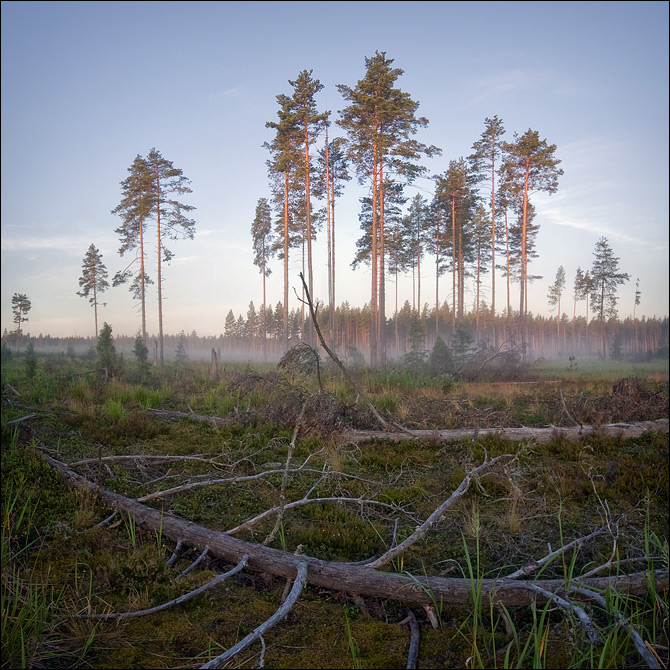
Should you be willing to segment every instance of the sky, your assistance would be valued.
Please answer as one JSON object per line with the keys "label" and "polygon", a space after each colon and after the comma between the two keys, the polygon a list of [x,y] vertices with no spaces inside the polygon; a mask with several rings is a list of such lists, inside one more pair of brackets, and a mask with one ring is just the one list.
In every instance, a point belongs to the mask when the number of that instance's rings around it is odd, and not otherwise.
{"label": "sky", "polygon": [[[84,257],[91,243],[98,248],[111,278],[133,258],[118,255],[120,218],[111,213],[121,200],[121,185],[133,160],[155,147],[191,180],[192,193],[183,200],[195,207],[196,237],[171,244],[175,257],[164,269],[164,332],[220,335],[229,311],[245,317],[250,304],[262,305],[262,277],[253,262],[251,226],[259,198],[270,197],[266,143],[274,137],[265,124],[277,119],[277,94],[293,94],[289,82],[306,69],[325,86],[316,98],[320,108],[333,110],[334,121],[346,105],[336,85],[355,86],[365,75],[365,59],[384,51],[404,73],[395,84],[420,103],[417,113],[430,121],[414,138],[442,148],[442,155],[422,161],[428,171],[405,194],[433,197],[435,175],[446,172],[450,161],[468,156],[484,130],[485,119],[496,116],[504,122],[507,141],[531,128],[555,147],[564,172],[555,195],[536,194],[537,254],[528,272],[542,277],[529,288],[529,308],[534,314],[552,316],[546,293],[563,265],[567,282],[562,310],[572,318],[572,287],[577,268],[591,269],[596,242],[604,236],[630,279],[618,292],[620,319],[633,314],[637,279],[642,298],[635,315],[664,317],[668,312],[668,2],[44,2],[1,2],[1,329],[14,330],[11,296],[24,293],[33,304],[22,330],[33,335],[94,337],[94,314],[88,300],[77,295]],[[336,207],[336,302],[362,307],[370,298],[370,269],[350,269],[359,235],[359,200],[369,188],[352,179]],[[100,297],[99,326],[108,321],[115,335],[136,335],[141,315],[127,287],[111,288]],[[314,298],[327,301],[326,232],[314,242]],[[282,262],[275,260],[267,282],[268,304],[283,300]],[[434,305],[435,271],[428,258],[424,263],[422,300]],[[158,332],[156,290],[147,295],[148,334]],[[290,258],[290,284],[298,291],[301,260],[297,251]],[[400,301],[412,300],[411,276],[399,282]],[[440,303],[451,300],[449,275],[440,280]],[[504,309],[503,279],[496,279],[497,310]],[[389,282],[387,314],[393,313],[395,286]],[[155,248],[150,246],[148,273],[155,276]],[[481,298],[490,302],[490,279],[486,277]],[[518,304],[518,286],[512,286],[512,305]],[[330,139],[344,133],[333,124]],[[299,307],[292,288],[289,307]]]}

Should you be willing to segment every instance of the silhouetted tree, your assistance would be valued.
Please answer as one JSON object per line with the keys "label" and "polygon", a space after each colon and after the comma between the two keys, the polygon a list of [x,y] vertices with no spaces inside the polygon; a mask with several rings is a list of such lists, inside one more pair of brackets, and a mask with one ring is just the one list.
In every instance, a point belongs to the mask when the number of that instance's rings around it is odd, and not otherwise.
{"label": "silhouetted tree", "polygon": [[528,229],[527,231],[529,197],[534,192],[555,193],[558,187],[558,178],[563,174],[563,170],[558,168],[561,161],[555,157],[556,145],[549,145],[546,140],[540,140],[538,132],[530,129],[522,135],[514,134],[514,141],[510,143],[503,143],[504,158],[502,168],[504,179],[522,197],[521,218],[520,281],[520,313],[522,338],[525,339],[525,317],[527,313],[527,298],[529,277],[527,272],[528,258]]}
{"label": "silhouetted tree", "polygon": [[189,179],[184,176],[182,170],[174,167],[173,163],[162,156],[156,149],[152,148],[146,159],[147,168],[150,173],[157,232],[157,278],[159,337],[158,342],[159,350],[158,354],[159,366],[164,367],[163,336],[162,261],[169,262],[174,255],[165,244],[165,237],[174,240],[184,237],[192,240],[195,232],[195,221],[185,216],[196,208],[173,198],[192,192]]}
{"label": "silhouetted tree", "polygon": [[19,343],[21,336],[21,324],[28,321],[27,314],[31,308],[31,302],[25,294],[21,294],[15,293],[12,298],[12,302],[13,322],[17,324],[16,335],[17,339],[16,341],[17,353],[19,348]]}
{"label": "silhouetted tree", "polygon": [[618,301],[617,294],[617,287],[629,280],[629,275],[619,271],[619,258],[614,256],[608,241],[605,237],[601,237],[596,244],[593,255],[594,259],[591,271],[591,310],[598,315],[601,331],[601,338],[602,356],[606,359],[607,351],[607,346],[605,330],[605,318],[617,318],[616,306]]}
{"label": "silhouetted tree", "polygon": [[[120,236],[121,246],[118,253],[122,256],[129,251],[137,249],[137,255],[125,269],[116,273],[113,279],[113,286],[118,286],[133,279],[130,288],[131,294],[141,303],[141,330],[143,342],[147,342],[146,323],[146,286],[153,283],[145,269],[146,252],[144,248],[146,220],[151,214],[155,205],[155,197],[152,188],[152,177],[146,160],[138,154],[128,169],[129,176],[121,182],[122,192],[122,201],[111,213],[122,217],[122,225],[114,231]],[[135,271],[129,268],[139,259],[139,269]],[[96,319],[96,336],[98,331]]]}
{"label": "silhouetted tree", "polygon": [[102,263],[102,256],[94,244],[91,244],[83,260],[82,275],[79,279],[79,284],[81,291],[76,292],[79,297],[89,298],[89,302],[94,308],[95,330],[96,338],[98,333],[98,296],[109,288],[109,282],[107,281],[108,273],[106,266]]}

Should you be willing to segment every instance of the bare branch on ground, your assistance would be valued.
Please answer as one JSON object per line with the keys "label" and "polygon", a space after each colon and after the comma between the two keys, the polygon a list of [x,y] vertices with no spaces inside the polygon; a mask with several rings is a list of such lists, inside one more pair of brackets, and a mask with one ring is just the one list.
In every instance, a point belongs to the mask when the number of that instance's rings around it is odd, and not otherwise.
{"label": "bare branch on ground", "polygon": [[276,612],[272,616],[250,633],[242,640],[222,654],[201,666],[202,669],[217,668],[223,663],[230,659],[243,650],[282,620],[288,613],[294,605],[303,589],[307,579],[307,574],[308,568],[306,563],[299,561],[297,564],[297,575],[289,596]]}

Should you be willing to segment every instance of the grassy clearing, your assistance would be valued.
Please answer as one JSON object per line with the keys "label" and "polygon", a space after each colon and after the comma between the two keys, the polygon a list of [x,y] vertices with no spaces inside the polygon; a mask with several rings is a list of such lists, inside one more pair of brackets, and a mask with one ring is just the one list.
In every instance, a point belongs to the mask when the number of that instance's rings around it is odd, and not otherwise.
{"label": "grassy clearing", "polygon": [[[112,623],[70,618],[76,613],[134,611],[164,603],[203,584],[226,566],[208,563],[179,580],[174,578],[198,556],[193,550],[166,566],[173,549],[159,533],[146,533],[129,516],[95,528],[111,512],[92,496],[68,490],[38,454],[45,446],[66,462],[95,459],[77,469],[85,476],[124,495],[137,496],[214,476],[224,478],[283,468],[296,419],[306,398],[319,390],[315,377],[272,377],[277,371],[227,365],[220,380],[210,380],[205,365],[191,364],[150,373],[142,384],[116,380],[106,385],[68,358],[63,367],[38,359],[38,373],[28,380],[19,361],[3,364],[2,501],[2,667],[176,668],[197,667],[246,635],[278,609],[285,582],[251,571],[178,607],[146,617]],[[421,627],[420,667],[510,668],[515,667],[638,667],[641,659],[620,617],[638,632],[664,664],[668,662],[668,595],[651,585],[643,599],[611,591],[601,594],[605,602],[585,606],[604,644],[592,647],[574,614],[552,604],[526,608],[489,607],[481,599],[481,579],[512,572],[609,520],[611,531],[543,566],[541,577],[563,577],[571,582],[611,559],[610,574],[668,567],[668,436],[651,434],[635,440],[596,437],[583,444],[557,439],[545,445],[513,445],[498,437],[449,444],[380,442],[355,446],[336,438],[342,426],[377,427],[340,377],[324,369],[324,400],[307,419],[294,451],[293,467],[306,463],[317,472],[291,475],[286,484],[287,501],[310,495],[373,499],[403,509],[398,515],[374,505],[318,503],[287,510],[272,546],[329,560],[360,561],[403,540],[459,485],[467,468],[485,458],[520,449],[518,463],[487,475],[416,545],[395,561],[392,569],[418,579],[424,575],[463,576],[470,581],[472,606],[465,609],[434,600],[432,620],[419,608],[415,611]],[[404,668],[410,634],[399,624],[407,610],[395,602],[356,601],[343,594],[308,587],[286,621],[266,635],[265,668]],[[440,427],[565,424],[566,416],[555,384],[451,384],[445,394],[443,380],[419,379],[394,371],[360,373],[367,392],[386,417],[412,427]],[[667,370],[639,374],[648,395],[631,398],[612,397],[612,381],[631,372],[620,368],[600,373],[564,371],[560,384],[567,409],[584,422],[609,422],[668,416]],[[151,502],[158,508],[221,531],[228,529],[278,504],[281,473],[259,479],[192,488]],[[191,420],[158,420],[146,411],[149,407],[216,415],[230,420],[223,425]],[[213,461],[156,462],[148,459],[100,461],[105,456],[196,455]],[[275,523],[270,517],[238,535],[261,543]],[[253,647],[237,663],[250,668],[258,658],[259,648]],[[34,413],[38,416],[12,426],[6,422]],[[317,481],[324,467],[336,473]],[[547,366],[545,380],[560,372]],[[8,381],[20,396],[4,388]]]}

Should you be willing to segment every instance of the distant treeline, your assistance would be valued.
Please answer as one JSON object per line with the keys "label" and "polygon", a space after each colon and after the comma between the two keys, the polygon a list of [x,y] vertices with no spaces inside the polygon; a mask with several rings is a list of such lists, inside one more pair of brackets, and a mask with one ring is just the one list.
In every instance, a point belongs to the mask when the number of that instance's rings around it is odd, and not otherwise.
{"label": "distant treeline", "polygon": [[[438,336],[450,347],[456,340],[461,348],[465,341],[472,349],[481,348],[502,351],[523,348],[527,357],[552,359],[573,356],[602,356],[602,342],[606,343],[607,359],[647,360],[653,357],[668,357],[668,317],[610,319],[604,322],[593,320],[587,324],[585,316],[555,318],[527,315],[525,344],[519,337],[517,314],[492,316],[487,308],[455,320],[446,303],[437,312],[426,305],[420,315],[407,302],[386,323],[384,331],[389,359],[399,359],[411,352],[431,351]],[[256,311],[252,302],[245,318],[229,311],[223,331],[219,336],[200,335],[193,331],[164,336],[166,358],[210,359],[212,348],[221,360],[279,360],[285,352],[282,308]],[[361,308],[344,303],[335,310],[332,322],[327,305],[318,310],[319,325],[327,343],[345,359],[359,363],[369,360],[370,342],[370,312],[368,304]],[[2,344],[12,350],[23,350],[32,342],[37,352],[95,356],[95,338],[22,334],[17,347],[16,333],[4,331]],[[307,315],[300,309],[292,309],[289,321],[289,347],[303,341],[316,346],[316,336],[308,326]],[[116,351],[125,356],[132,356],[136,336],[113,334]],[[156,336],[150,335],[147,342],[151,358],[155,348]]]}

